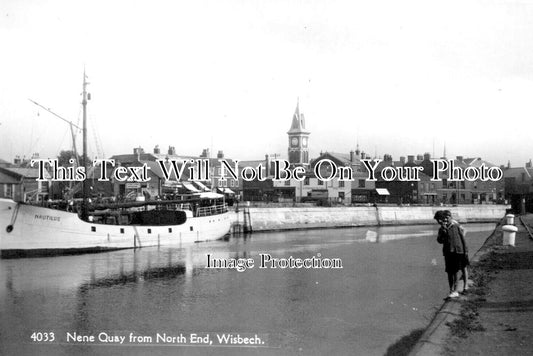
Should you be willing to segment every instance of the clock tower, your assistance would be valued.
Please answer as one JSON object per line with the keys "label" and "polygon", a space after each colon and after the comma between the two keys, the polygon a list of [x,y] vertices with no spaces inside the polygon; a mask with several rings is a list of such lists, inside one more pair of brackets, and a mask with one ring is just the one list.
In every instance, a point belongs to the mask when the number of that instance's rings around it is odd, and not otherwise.
{"label": "clock tower", "polygon": [[288,154],[289,162],[293,165],[305,165],[309,164],[309,151],[308,140],[310,133],[305,128],[305,120],[304,115],[299,112],[299,101],[298,103],[292,120],[291,129],[287,132],[289,141]]}

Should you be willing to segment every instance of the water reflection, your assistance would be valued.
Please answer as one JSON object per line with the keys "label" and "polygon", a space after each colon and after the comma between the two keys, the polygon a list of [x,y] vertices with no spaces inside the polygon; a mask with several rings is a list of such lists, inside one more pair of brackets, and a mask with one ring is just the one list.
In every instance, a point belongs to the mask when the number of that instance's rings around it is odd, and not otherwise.
{"label": "water reflection", "polygon": [[181,283],[186,287],[191,284],[191,280],[194,276],[194,269],[200,267],[200,259],[190,250],[148,250],[144,251],[120,251],[95,255],[52,257],[54,258],[39,258],[19,260],[0,260],[0,284],[6,287],[0,288],[0,299],[9,304],[21,304],[21,298],[29,293],[46,293],[51,290],[55,292],[68,294],[74,292],[82,302],[89,291],[97,289],[113,288],[119,286],[127,287],[127,285],[149,282],[161,283],[182,278]]}
{"label": "water reflection", "polygon": [[118,285],[124,285],[130,283],[135,283],[153,280],[167,280],[174,279],[181,275],[185,274],[186,269],[184,264],[177,264],[174,266],[158,267],[148,268],[142,271],[133,271],[128,273],[122,272],[119,275],[100,278],[95,278],[88,282],[82,284],[79,288],[79,290],[112,287]]}
{"label": "water reflection", "polygon": [[377,231],[369,230],[366,233],[365,241],[375,243],[383,243],[389,241],[407,239],[407,238],[422,237],[433,236],[434,232],[431,230],[415,232],[407,233],[381,233]]}
{"label": "water reflection", "polygon": [[[168,280],[183,276],[185,284],[190,284],[193,275],[203,273],[206,262],[205,254],[209,252],[215,258],[253,258],[263,251],[276,255],[288,254],[295,255],[319,251],[325,247],[344,249],[355,243],[368,242],[377,244],[415,238],[427,238],[432,240],[436,235],[436,230],[427,226],[422,226],[415,229],[410,226],[395,227],[362,228],[350,229],[326,230],[327,239],[323,239],[324,233],[319,230],[308,232],[297,231],[267,234],[243,235],[239,238],[185,248],[174,249],[148,248],[137,250],[127,250],[96,254],[71,256],[26,259],[22,260],[1,260],[0,280],[11,297],[15,297],[17,291],[32,290],[53,287],[64,291],[73,288],[86,289],[103,288],[147,281]],[[492,231],[493,224],[475,224],[466,226],[467,238],[472,234]]]}
{"label": "water reflection", "polygon": [[[399,240],[411,238],[424,237],[435,237],[435,227],[431,228],[427,227],[428,226],[421,227],[415,231],[409,226],[399,226],[401,227],[375,228],[369,229],[366,231],[364,240],[368,242],[377,243],[381,243],[389,241]],[[488,232],[493,230],[494,226],[491,224],[472,224],[470,225],[465,225],[465,234],[468,238],[469,233]]]}
{"label": "water reflection", "polygon": [[[250,237],[196,244],[185,248],[150,248],[109,252],[100,254],[0,261],[0,298],[0,337],[16,345],[0,343],[0,354],[13,354],[24,341],[28,332],[36,328],[60,331],[128,330],[150,332],[245,332],[269,334],[279,347],[274,354],[351,354],[355,350],[364,355],[383,354],[387,347],[411,329],[424,327],[447,289],[440,247],[436,242],[436,225],[301,231],[255,234]],[[343,270],[266,270],[251,268],[244,272],[238,272],[233,269],[205,269],[207,252],[216,258],[253,258],[257,264],[262,251],[279,258],[307,258],[320,253],[323,257],[343,259]],[[495,225],[467,225],[467,238],[472,251],[477,250]],[[71,349],[69,353],[94,354],[95,348]],[[215,354],[236,354],[239,350],[231,348],[213,350]],[[113,354],[130,355],[132,348],[112,349]],[[39,349],[39,353],[60,354],[59,349]],[[180,354],[183,350],[170,348],[159,353]]]}

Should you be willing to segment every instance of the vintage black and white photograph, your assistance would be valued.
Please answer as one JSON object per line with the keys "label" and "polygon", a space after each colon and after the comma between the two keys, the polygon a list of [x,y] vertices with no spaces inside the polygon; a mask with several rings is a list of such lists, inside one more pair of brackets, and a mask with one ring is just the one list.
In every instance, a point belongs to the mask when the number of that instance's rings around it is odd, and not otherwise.
{"label": "vintage black and white photograph", "polygon": [[0,4],[0,267],[0,355],[530,355],[533,351],[533,72],[533,2],[522,0],[420,1],[233,0],[161,1],[131,0],[3,0]]}

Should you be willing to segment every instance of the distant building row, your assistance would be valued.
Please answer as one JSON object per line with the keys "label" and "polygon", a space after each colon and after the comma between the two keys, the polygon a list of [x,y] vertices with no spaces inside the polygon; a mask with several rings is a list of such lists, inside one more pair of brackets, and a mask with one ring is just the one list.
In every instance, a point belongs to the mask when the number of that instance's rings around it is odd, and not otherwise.
{"label": "distant building row", "polygon": [[[225,157],[221,150],[214,159],[206,148],[199,156],[180,155],[172,145],[163,153],[157,145],[150,154],[140,147],[134,148],[132,153],[112,156],[117,165],[128,167],[148,166],[150,181],[145,183],[125,182],[97,182],[97,173],[89,170],[93,196],[111,196],[124,198],[142,194],[154,198],[172,194],[195,193],[205,190],[218,190],[232,199],[272,202],[314,202],[320,204],[356,204],[379,203],[410,204],[485,204],[511,202],[514,206],[527,205],[529,210],[533,210],[533,170],[531,161],[521,168],[502,167],[505,178],[497,182],[467,181],[452,182],[444,175],[442,180],[432,181],[432,167],[430,154],[402,157],[397,162],[389,155],[385,155],[377,168],[378,181],[368,181],[368,173],[361,160],[370,158],[358,148],[348,153],[323,152],[312,160],[309,156],[309,140],[310,132],[306,129],[304,116],[297,105],[289,130],[287,156],[292,168],[301,166],[306,168],[305,180],[275,181],[272,175],[273,161],[278,155],[265,155],[264,159],[239,162],[239,167],[256,167],[261,164],[265,169],[266,180],[245,181],[240,176],[237,180],[227,176],[225,181],[221,179],[221,158],[233,167],[234,161]],[[0,197],[6,197],[21,201],[51,198],[55,199],[64,198],[65,194],[74,196],[78,189],[64,183],[36,182],[37,170],[29,167],[28,160],[17,159],[13,164],[0,160]],[[209,180],[191,183],[187,181],[187,169],[181,182],[167,181],[157,161],[190,160],[208,160],[210,164]],[[336,177],[326,182],[317,178],[313,172],[317,163],[324,160],[329,160],[339,167],[350,167],[353,172],[353,181],[342,181]],[[418,181],[384,181],[379,173],[387,167],[424,167]],[[461,168],[486,166],[491,168],[495,165],[480,158],[466,158],[458,155],[453,161],[454,165]],[[329,175],[329,165],[322,165],[322,176]]]}

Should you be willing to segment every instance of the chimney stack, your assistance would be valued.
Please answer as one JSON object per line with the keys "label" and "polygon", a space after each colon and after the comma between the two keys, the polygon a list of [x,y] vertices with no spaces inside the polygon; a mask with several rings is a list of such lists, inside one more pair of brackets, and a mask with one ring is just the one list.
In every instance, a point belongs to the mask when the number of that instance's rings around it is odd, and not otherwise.
{"label": "chimney stack", "polygon": [[144,154],[144,149],[140,146],[136,148],[135,147],[133,151],[134,155],[136,155],[137,160],[139,160],[139,162],[141,158],[140,155],[143,154]]}
{"label": "chimney stack", "polygon": [[269,176],[270,174],[270,170],[271,162],[269,154],[265,154],[265,166],[266,176]]}
{"label": "chimney stack", "polygon": [[144,149],[140,146],[138,147],[133,149],[133,151],[134,155],[140,156],[138,155],[144,154]]}
{"label": "chimney stack", "polygon": [[200,157],[203,158],[211,158],[209,157],[210,153],[208,148],[204,148],[206,149],[203,149],[201,154]]}

